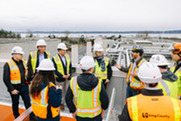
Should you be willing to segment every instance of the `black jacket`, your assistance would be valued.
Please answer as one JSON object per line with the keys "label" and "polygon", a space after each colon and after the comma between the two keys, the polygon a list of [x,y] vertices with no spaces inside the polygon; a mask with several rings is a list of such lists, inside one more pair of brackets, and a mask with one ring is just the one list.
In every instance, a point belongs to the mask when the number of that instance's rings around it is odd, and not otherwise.
{"label": "black jacket", "polygon": [[172,82],[173,82],[177,81],[178,77],[172,72],[169,70],[167,71],[162,73],[162,79]]}
{"label": "black jacket", "polygon": [[[83,73],[84,74],[80,74],[77,78],[77,82],[79,86],[81,89],[86,91],[86,90],[88,91],[93,89],[97,86],[98,82],[98,78],[96,78],[93,74]],[[70,112],[70,113],[74,113],[76,110],[76,108],[73,102],[73,93],[69,85],[68,91],[67,89],[65,100]],[[100,98],[102,110],[103,108],[104,110],[108,108],[108,105],[109,101],[107,93],[102,83],[101,86]]]}
{"label": "black jacket", "polygon": [[[108,71],[107,75],[107,79],[109,79],[110,80],[112,76],[112,70],[111,65],[109,60],[109,63],[107,67],[106,67]],[[99,67],[101,63],[101,59],[93,58],[96,59],[98,61]]]}
{"label": "black jacket", "polygon": [[[52,58],[52,61],[54,65],[55,69],[55,74],[59,77],[57,78],[56,76],[56,80],[59,82],[64,82],[65,80],[63,77],[63,75],[57,71],[57,66],[55,62],[54,58]],[[58,54],[61,61],[63,65],[63,70],[64,68],[65,75],[67,75],[67,66],[65,66],[62,59],[59,54]],[[70,61],[69,72],[70,76],[71,74],[72,65]],[[71,79],[71,75],[68,79],[69,81]],[[67,60],[66,63],[67,65]]]}
{"label": "black jacket", "polygon": [[[142,89],[141,92],[143,95],[150,96],[163,96],[163,93],[161,89],[153,90]],[[127,104],[125,104],[125,105],[122,112],[121,116],[119,117],[119,121],[132,121],[129,114],[127,106]]]}
{"label": "black jacket", "polygon": [[20,71],[21,75],[21,84],[19,84],[15,85],[11,84],[10,77],[10,68],[7,62],[4,64],[3,73],[3,80],[9,92],[13,91],[15,89],[19,91],[20,91],[23,85],[25,85],[25,68],[23,64],[23,61],[21,60],[18,62],[12,58],[17,65]]}
{"label": "black jacket", "polygon": [[[30,53],[28,58],[27,65],[28,70],[27,68],[28,71],[27,76],[27,81],[30,82],[33,78],[35,75],[37,71],[35,71],[34,75],[33,72],[31,61],[31,57]],[[39,65],[39,51],[37,51],[37,58],[36,69]],[[44,57],[47,58],[48,58],[48,56],[44,51]]]}

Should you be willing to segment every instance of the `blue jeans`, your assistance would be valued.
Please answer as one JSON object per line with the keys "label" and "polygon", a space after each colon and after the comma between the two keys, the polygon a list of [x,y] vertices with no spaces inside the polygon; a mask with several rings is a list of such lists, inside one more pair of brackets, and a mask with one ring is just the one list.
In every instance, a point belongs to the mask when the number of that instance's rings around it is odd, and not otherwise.
{"label": "blue jeans", "polygon": [[[19,113],[18,107],[19,109],[19,97],[21,96],[23,100],[24,104],[26,108],[26,109],[30,107],[31,106],[30,102],[29,89],[28,85],[26,83],[23,87],[22,85],[22,88],[17,95],[12,95],[10,91],[10,95],[12,100],[12,105],[13,113],[16,119],[20,114]],[[29,114],[32,115],[33,115],[33,113]]]}
{"label": "blue jeans", "polygon": [[129,96],[130,97],[134,96],[140,93],[137,92],[139,91],[132,88],[128,85],[126,91],[126,100]]}

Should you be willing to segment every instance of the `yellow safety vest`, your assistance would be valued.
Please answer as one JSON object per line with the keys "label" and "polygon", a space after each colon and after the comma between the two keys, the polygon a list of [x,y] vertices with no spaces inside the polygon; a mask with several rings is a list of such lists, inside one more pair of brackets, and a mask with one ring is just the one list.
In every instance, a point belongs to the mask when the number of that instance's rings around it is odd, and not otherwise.
{"label": "yellow safety vest", "polygon": [[[9,66],[10,70],[10,78],[11,84],[16,85],[17,84],[21,84],[21,74],[19,69],[17,65],[14,61],[13,59],[9,59],[11,60],[7,62]],[[25,68],[24,72],[25,70],[25,78],[26,76],[26,62],[23,58],[22,62],[23,60],[23,64]]]}
{"label": "yellow safety vest", "polygon": [[107,67],[109,63],[109,58],[108,57],[104,57],[105,67],[105,71],[102,71],[101,69],[101,65],[100,63],[100,67],[96,58],[95,61],[96,64],[94,73],[96,77],[97,77],[102,80],[101,81],[105,80],[103,79],[107,79],[107,75],[108,71]]}
{"label": "yellow safety vest", "polygon": [[[130,80],[129,81],[131,71],[133,66],[133,64],[132,62],[128,72],[126,79],[127,83],[131,82],[130,83],[130,87],[132,87],[134,89],[142,89],[143,87],[143,86],[140,81],[136,80],[132,75],[132,79]],[[138,64],[138,66],[137,64],[133,72],[136,73],[137,73],[138,70],[141,65],[145,62],[147,61],[144,59],[142,59]]]}
{"label": "yellow safety vest", "polygon": [[[53,87],[57,87],[52,83],[50,83],[48,87],[47,85],[43,90],[41,90],[40,94],[33,98],[32,96],[31,106],[32,104],[32,110],[34,114],[40,118],[45,119],[47,119],[48,107],[47,109],[48,105],[48,101],[49,97],[48,96],[48,92],[49,88],[53,86]],[[51,105],[50,106],[52,107],[50,107],[52,115],[52,118],[54,118],[58,116],[59,116],[59,107],[56,107],[56,108]]]}
{"label": "yellow safety vest", "polygon": [[[181,70],[179,68],[175,73],[175,75],[179,78],[177,79],[178,89],[178,97],[180,100],[181,96]],[[174,65],[171,69],[170,67],[170,71],[174,72],[175,68],[175,67]]]}
{"label": "yellow safety vest", "polygon": [[99,81],[97,85],[93,90],[87,91],[82,90],[77,83],[77,77],[73,77],[70,82],[70,87],[73,93],[75,103],[74,101],[74,103],[77,109],[77,116],[84,118],[92,118],[98,116],[102,111],[102,109],[100,99],[101,83],[101,81]]}
{"label": "yellow safety vest", "polygon": [[[31,58],[31,62],[33,73],[34,74],[36,70],[37,58],[37,51],[32,52],[30,54]],[[50,59],[48,52],[45,51],[46,54],[48,59]]]}
{"label": "yellow safety vest", "polygon": [[179,100],[172,98],[168,96],[145,96],[141,94],[139,94],[139,95],[131,97],[127,99],[127,104],[129,115],[132,121],[181,121],[181,103]]}
{"label": "yellow safety vest", "polygon": [[[63,75],[65,75],[64,68],[63,69],[63,64],[59,56],[59,54],[57,54],[57,55],[53,57],[54,61],[57,66],[57,71]],[[67,63],[66,68],[67,66],[67,74],[68,76],[70,69],[69,71],[70,65],[70,58],[68,54],[66,54],[65,57]],[[58,77],[57,74],[56,77]]]}
{"label": "yellow safety vest", "polygon": [[164,80],[161,80],[158,84],[157,88],[160,89],[164,90],[163,91],[163,94],[166,95],[167,95],[173,98],[177,99],[178,97],[178,88],[177,81],[173,82],[169,81],[162,79]]}

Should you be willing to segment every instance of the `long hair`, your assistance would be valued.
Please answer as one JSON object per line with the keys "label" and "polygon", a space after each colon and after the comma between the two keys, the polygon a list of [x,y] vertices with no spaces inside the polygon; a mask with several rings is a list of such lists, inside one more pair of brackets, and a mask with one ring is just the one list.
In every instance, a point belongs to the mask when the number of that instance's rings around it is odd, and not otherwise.
{"label": "long hair", "polygon": [[41,91],[41,85],[43,81],[46,85],[49,85],[49,82],[53,82],[51,83],[55,84],[55,76],[53,71],[39,71],[35,76],[32,81],[32,82],[30,86],[30,94],[33,98],[37,96],[38,96]]}

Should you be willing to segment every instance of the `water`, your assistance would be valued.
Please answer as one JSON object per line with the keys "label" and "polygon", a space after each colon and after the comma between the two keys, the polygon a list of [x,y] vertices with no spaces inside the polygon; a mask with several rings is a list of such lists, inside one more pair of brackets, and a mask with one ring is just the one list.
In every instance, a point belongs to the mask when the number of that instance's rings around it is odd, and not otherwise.
{"label": "water", "polygon": [[[75,33],[71,34],[69,34],[69,37],[81,37],[81,35],[84,35],[84,37],[95,37],[102,36],[106,36],[108,37],[113,35],[117,37],[120,35],[125,36],[133,36],[137,35],[136,33],[132,33],[126,34],[127,33],[123,34],[112,34],[114,33],[107,34],[103,34],[97,33],[93,34],[85,33],[87,34],[83,33],[82,34],[78,33],[78,34]],[[181,38],[181,34],[149,34],[150,37],[164,37],[173,38],[171,37],[177,38]],[[34,36],[41,37],[48,37],[48,35],[55,35],[57,37],[63,37],[67,36],[63,33],[58,33],[60,34],[56,33],[37,33],[33,34]],[[26,35],[26,33],[22,33],[21,36],[21,37],[25,37]]]}

